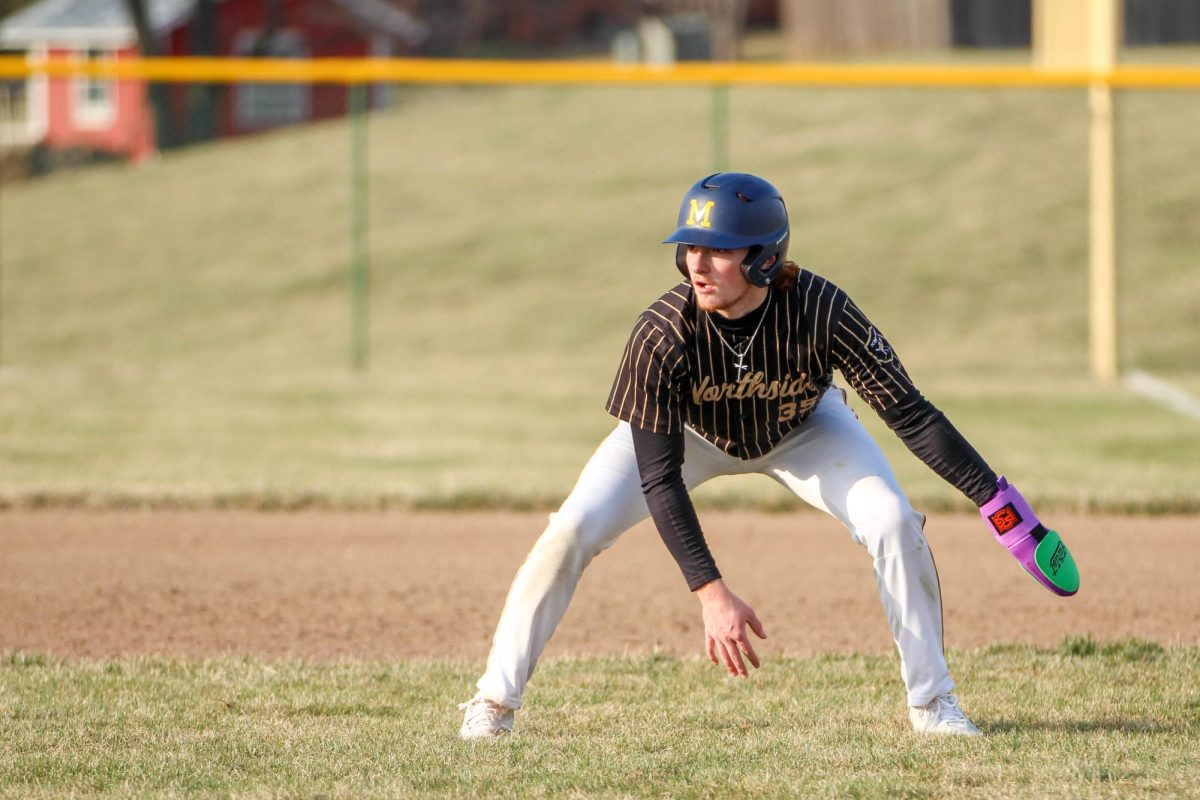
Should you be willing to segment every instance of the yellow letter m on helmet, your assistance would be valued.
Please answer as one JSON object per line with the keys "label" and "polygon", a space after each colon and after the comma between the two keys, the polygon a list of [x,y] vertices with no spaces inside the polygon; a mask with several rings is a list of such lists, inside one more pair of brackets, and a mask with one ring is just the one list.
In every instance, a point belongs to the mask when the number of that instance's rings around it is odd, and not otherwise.
{"label": "yellow letter m on helmet", "polygon": [[691,199],[690,204],[687,225],[692,226],[698,226],[704,228],[711,228],[710,213],[716,202],[708,201],[702,206],[699,205],[696,199]]}

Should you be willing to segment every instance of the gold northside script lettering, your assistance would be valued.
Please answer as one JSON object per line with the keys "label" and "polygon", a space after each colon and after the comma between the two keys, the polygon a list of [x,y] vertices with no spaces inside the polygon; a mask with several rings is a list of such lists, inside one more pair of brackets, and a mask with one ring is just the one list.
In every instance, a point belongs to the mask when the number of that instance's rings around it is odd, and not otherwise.
{"label": "gold northside script lettering", "polygon": [[[803,373],[794,380],[790,374],[784,375],[783,380],[774,380],[767,382],[763,371],[745,374],[737,383],[713,383],[709,376],[704,376],[699,384],[694,383],[691,387],[693,402],[698,405],[704,402],[717,402],[725,399],[738,400],[753,398],[764,400],[773,400],[804,395],[809,385],[808,376]],[[813,406],[817,398],[813,398]]]}

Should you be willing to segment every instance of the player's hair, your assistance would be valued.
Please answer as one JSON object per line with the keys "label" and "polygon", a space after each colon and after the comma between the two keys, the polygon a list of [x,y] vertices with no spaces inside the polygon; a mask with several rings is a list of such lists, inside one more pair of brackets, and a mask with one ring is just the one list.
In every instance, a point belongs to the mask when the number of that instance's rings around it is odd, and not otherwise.
{"label": "player's hair", "polygon": [[794,261],[787,260],[780,269],[777,275],[771,283],[771,286],[782,291],[789,291],[795,287],[796,282],[800,268]]}

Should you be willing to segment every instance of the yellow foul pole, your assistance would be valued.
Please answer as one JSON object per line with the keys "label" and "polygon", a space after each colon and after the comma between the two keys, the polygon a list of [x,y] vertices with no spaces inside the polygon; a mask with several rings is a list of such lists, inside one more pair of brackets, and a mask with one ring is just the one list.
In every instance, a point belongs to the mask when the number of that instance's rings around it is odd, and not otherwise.
{"label": "yellow foul pole", "polygon": [[[1091,115],[1090,136],[1090,219],[1089,223],[1090,279],[1090,350],[1092,375],[1101,382],[1110,383],[1116,380],[1118,373],[1115,169],[1114,105],[1113,90],[1110,83],[1094,79],[1089,89]],[[1089,56],[1093,74],[1109,74],[1115,66],[1119,20],[1116,0],[1093,0],[1089,4],[1091,11]]]}
{"label": "yellow foul pole", "polygon": [[1090,115],[1089,138],[1089,342],[1091,374],[1100,382],[1108,383],[1115,380],[1118,372],[1116,258],[1114,85],[1136,85],[1138,75],[1128,75],[1116,66],[1118,38],[1121,27],[1117,0],[1036,0],[1033,17],[1036,66],[1052,72],[1083,69],[1087,71]]}

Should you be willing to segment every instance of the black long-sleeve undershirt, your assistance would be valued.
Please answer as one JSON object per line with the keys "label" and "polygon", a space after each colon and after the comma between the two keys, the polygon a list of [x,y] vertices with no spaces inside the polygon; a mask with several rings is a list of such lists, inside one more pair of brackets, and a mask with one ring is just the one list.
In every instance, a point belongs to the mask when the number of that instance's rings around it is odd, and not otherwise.
{"label": "black long-sleeve undershirt", "polygon": [[695,509],[682,477],[682,467],[684,459],[684,433],[660,434],[634,427],[632,431],[634,447],[646,501],[661,538],[681,569],[691,591],[721,577],[703,534]]}
{"label": "black long-sleeve undershirt", "polygon": [[919,393],[912,398],[881,414],[881,418],[911,451],[937,474],[960,491],[980,508],[996,493],[997,476],[982,457],[950,422],[941,411]]}

